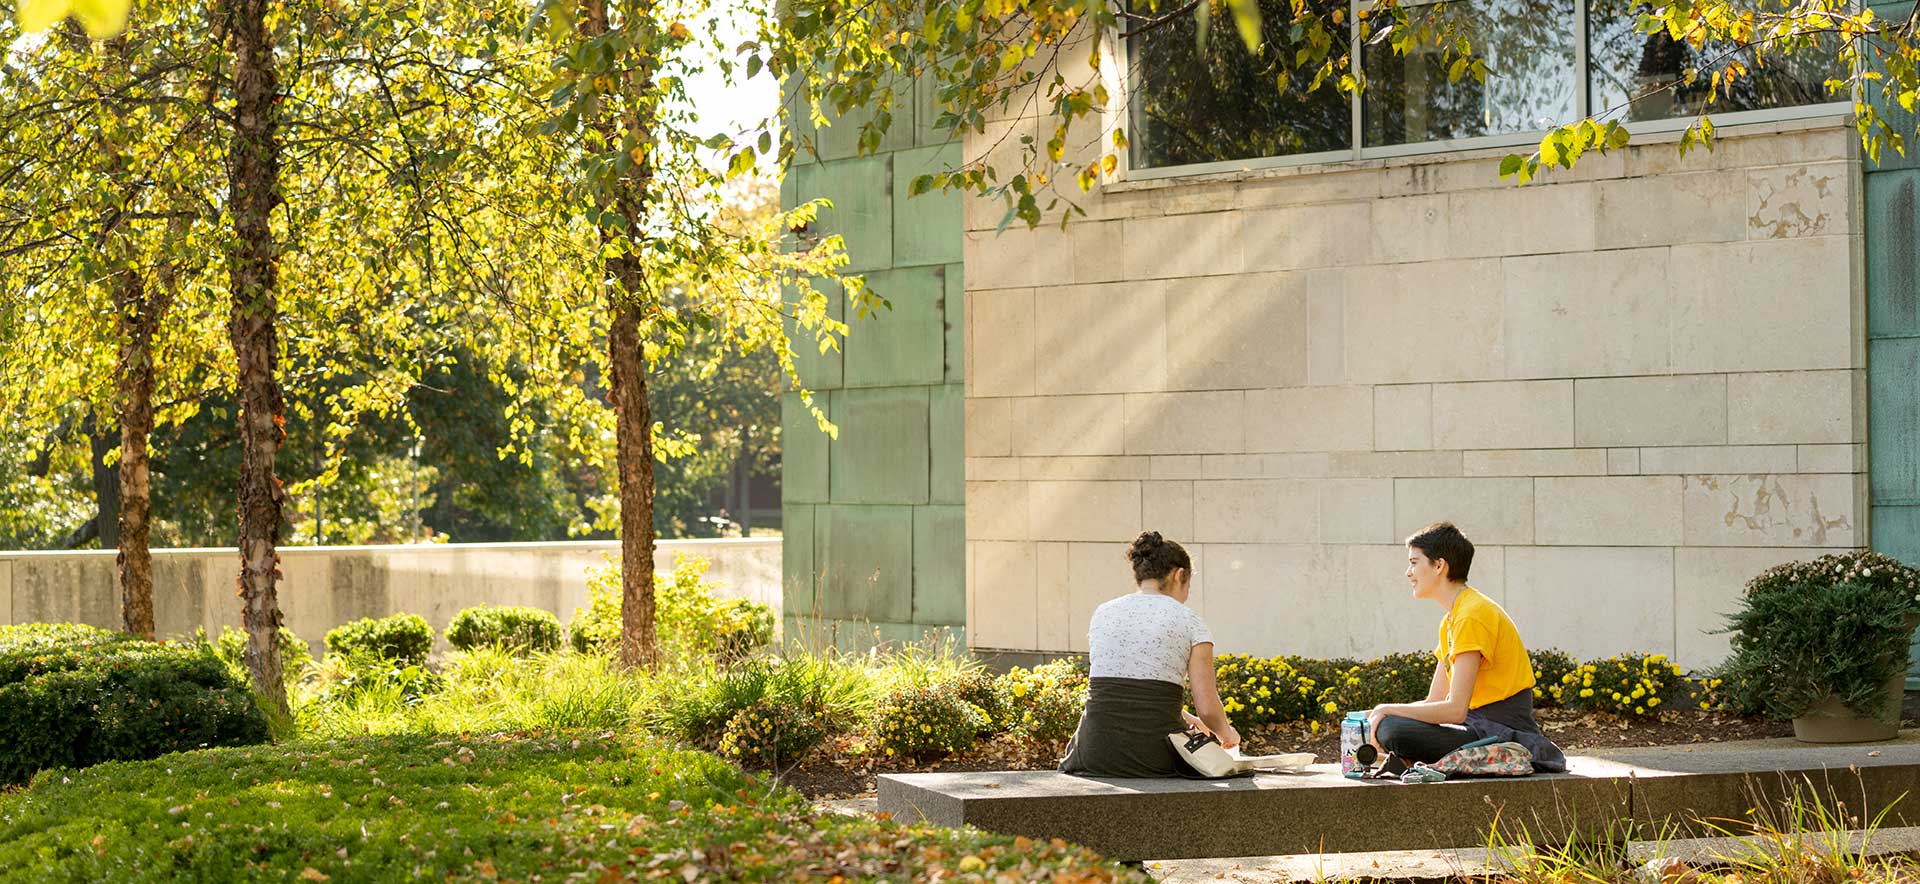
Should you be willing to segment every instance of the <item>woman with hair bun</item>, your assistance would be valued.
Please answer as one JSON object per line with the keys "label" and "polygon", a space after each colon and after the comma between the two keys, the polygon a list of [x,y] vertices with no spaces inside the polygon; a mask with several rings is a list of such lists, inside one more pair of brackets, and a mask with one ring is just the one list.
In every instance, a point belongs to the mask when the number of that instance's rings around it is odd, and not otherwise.
{"label": "woman with hair bun", "polygon": [[[1088,705],[1060,768],[1065,773],[1096,777],[1169,777],[1189,775],[1167,736],[1196,726],[1213,734],[1228,749],[1239,744],[1239,736],[1227,718],[1217,692],[1212,634],[1205,624],[1186,604],[1191,592],[1192,562],[1186,550],[1157,532],[1145,532],[1126,551],[1136,585],[1135,591],[1103,603],[1094,612],[1089,626],[1090,689]],[[1190,687],[1197,715],[1183,710],[1183,688]]]}

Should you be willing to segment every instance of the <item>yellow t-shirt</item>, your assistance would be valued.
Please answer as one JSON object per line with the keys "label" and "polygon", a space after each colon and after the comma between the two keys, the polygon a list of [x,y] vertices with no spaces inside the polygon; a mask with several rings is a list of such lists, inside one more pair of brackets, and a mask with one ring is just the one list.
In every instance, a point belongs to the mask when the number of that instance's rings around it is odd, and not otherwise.
{"label": "yellow t-shirt", "polygon": [[1535,677],[1528,654],[1512,620],[1500,606],[1469,586],[1462,591],[1440,625],[1436,654],[1449,674],[1453,658],[1462,653],[1478,651],[1483,657],[1469,702],[1469,708],[1478,708],[1510,697],[1535,685]]}

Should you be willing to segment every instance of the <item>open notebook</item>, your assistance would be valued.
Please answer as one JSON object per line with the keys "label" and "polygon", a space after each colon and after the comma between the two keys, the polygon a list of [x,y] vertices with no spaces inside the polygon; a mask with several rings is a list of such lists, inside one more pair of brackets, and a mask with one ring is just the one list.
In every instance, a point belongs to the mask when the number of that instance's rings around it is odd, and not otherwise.
{"label": "open notebook", "polygon": [[1262,756],[1246,756],[1241,754],[1238,746],[1230,750],[1222,747],[1212,735],[1194,732],[1169,734],[1169,739],[1184,761],[1196,771],[1207,777],[1223,777],[1255,772],[1303,772],[1317,757],[1311,753],[1292,753]]}

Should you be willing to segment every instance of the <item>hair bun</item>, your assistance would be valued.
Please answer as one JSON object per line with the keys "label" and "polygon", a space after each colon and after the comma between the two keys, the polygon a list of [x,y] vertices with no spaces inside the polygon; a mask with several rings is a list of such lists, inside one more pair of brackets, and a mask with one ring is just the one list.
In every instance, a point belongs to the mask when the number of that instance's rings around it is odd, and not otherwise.
{"label": "hair bun", "polygon": [[1128,553],[1130,559],[1138,560],[1146,558],[1165,545],[1165,539],[1159,531],[1147,531],[1139,535],[1131,544]]}

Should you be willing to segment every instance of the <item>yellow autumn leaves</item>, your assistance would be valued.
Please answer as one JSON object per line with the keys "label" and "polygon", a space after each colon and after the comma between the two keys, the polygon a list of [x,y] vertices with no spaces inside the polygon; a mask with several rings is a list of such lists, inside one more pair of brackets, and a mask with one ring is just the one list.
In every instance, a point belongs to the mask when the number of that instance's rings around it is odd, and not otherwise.
{"label": "yellow autumn leaves", "polygon": [[90,36],[99,39],[115,36],[125,28],[132,0],[20,0],[17,11],[19,27],[28,32],[41,32],[71,15],[77,18]]}

